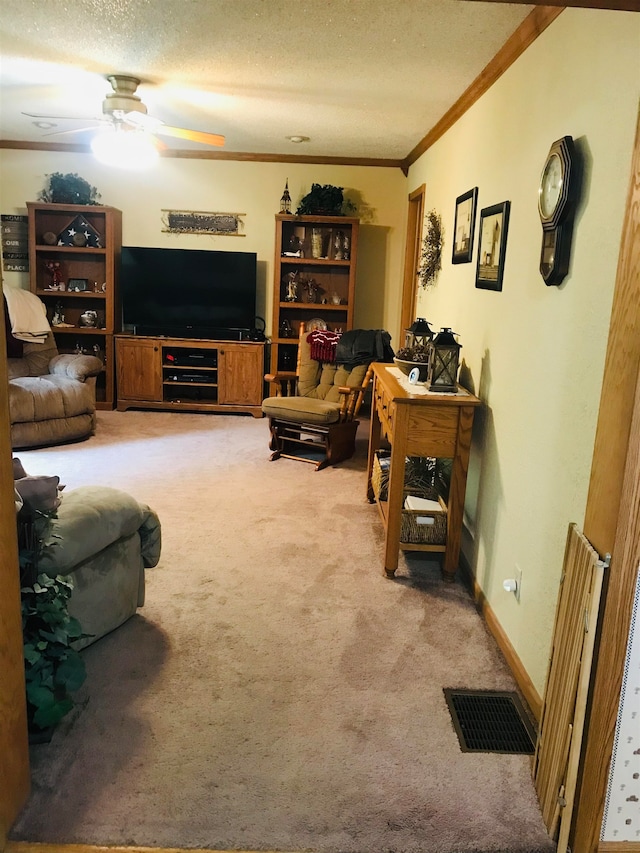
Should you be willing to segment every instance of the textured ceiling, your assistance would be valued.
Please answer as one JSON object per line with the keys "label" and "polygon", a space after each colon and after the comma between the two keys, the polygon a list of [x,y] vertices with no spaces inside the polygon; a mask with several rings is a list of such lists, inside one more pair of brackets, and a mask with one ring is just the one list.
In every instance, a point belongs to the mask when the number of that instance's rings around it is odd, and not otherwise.
{"label": "textured ceiling", "polygon": [[[113,72],[137,76],[143,81],[137,91],[151,114],[169,124],[226,135],[225,151],[249,153],[404,159],[472,82],[534,7],[526,5],[454,0],[72,0],[1,0],[0,47],[0,138],[4,140],[87,143],[92,132],[48,136],[86,126],[85,119],[100,116],[102,99],[111,89],[104,76]],[[55,129],[39,129],[24,112],[83,117],[79,120],[57,120]],[[205,146],[172,140],[170,148],[207,150]],[[297,146],[285,138],[293,134],[310,138]]]}

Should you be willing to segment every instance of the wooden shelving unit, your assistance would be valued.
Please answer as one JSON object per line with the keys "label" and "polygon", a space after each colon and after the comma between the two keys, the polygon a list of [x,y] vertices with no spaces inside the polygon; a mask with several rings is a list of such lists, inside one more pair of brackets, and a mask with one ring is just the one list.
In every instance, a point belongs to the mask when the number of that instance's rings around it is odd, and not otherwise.
{"label": "wooden shelving unit", "polygon": [[[356,263],[357,258],[359,219],[340,216],[300,216],[277,214],[276,221],[273,306],[270,365],[270,373],[295,373],[297,357],[297,341],[301,324],[316,318],[323,320],[329,329],[353,329]],[[297,278],[296,298],[292,299],[288,289],[289,279],[296,274]],[[313,288],[305,287],[305,283],[312,282],[318,290],[311,296]],[[284,334],[285,329],[290,330],[289,336]]]}
{"label": "wooden shelving unit", "polygon": [[[112,207],[54,204],[27,202],[29,230],[30,289],[44,302],[59,352],[70,353],[82,349],[88,353],[98,355],[104,361],[104,368],[96,383],[96,406],[100,409],[113,409],[115,402],[115,366],[114,335],[120,328],[120,309],[118,276],[122,237],[122,212]],[[88,239],[80,230],[76,241],[86,245],[68,245],[74,238],[68,232],[77,230],[74,226],[80,216],[87,224]],[[52,275],[46,266],[50,263],[58,263],[60,280],[65,289],[51,289]],[[98,325],[90,327],[80,325],[80,316],[87,311],[96,311]],[[69,282],[72,278],[83,282],[84,290],[68,290]],[[61,314],[65,325],[53,323]]]}

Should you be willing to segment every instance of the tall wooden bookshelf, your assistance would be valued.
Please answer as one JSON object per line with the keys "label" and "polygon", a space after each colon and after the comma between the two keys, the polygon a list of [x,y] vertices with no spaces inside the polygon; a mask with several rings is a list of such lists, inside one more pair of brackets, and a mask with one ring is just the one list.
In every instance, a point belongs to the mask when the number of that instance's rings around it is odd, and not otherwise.
{"label": "tall wooden bookshelf", "polygon": [[[66,353],[81,351],[101,357],[104,367],[96,382],[96,404],[98,409],[113,409],[115,402],[115,365],[114,334],[120,330],[121,315],[118,284],[118,276],[122,238],[122,212],[112,207],[56,204],[28,202],[30,289],[44,302],[59,352]],[[87,312],[96,312],[95,325],[86,326],[81,318]],[[54,277],[52,265],[58,264]]]}
{"label": "tall wooden bookshelf", "polygon": [[354,326],[355,283],[359,219],[340,216],[301,216],[276,214],[273,307],[271,339],[270,372],[295,375],[297,356],[297,341],[301,324],[317,319],[323,321],[329,329],[346,331]]}

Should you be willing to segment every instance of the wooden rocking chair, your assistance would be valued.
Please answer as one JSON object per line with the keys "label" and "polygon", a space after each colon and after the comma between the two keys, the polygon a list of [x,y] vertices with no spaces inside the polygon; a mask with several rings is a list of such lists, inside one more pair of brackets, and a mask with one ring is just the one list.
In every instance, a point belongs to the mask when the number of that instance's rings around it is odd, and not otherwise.
{"label": "wooden rocking chair", "polygon": [[278,386],[277,395],[265,399],[262,404],[263,413],[269,417],[271,461],[283,457],[311,463],[319,470],[346,460],[354,455],[356,432],[360,422],[356,419],[373,372],[371,364],[360,364],[349,370],[344,366],[320,362],[311,357],[311,347],[307,340],[309,333],[301,323],[298,345],[298,360],[296,374],[266,374],[265,380]]}

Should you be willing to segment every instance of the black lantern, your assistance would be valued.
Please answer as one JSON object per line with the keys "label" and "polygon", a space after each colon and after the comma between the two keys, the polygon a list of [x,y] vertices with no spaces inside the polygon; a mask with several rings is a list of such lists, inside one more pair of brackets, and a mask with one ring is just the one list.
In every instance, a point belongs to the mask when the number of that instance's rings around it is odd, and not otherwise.
{"label": "black lantern", "polygon": [[291,198],[289,193],[288,184],[288,178],[280,201],[280,214],[291,214]]}
{"label": "black lantern", "polygon": [[461,345],[455,339],[455,333],[449,328],[444,327],[429,344],[429,364],[427,378],[429,391],[452,392],[457,392],[457,378]]}
{"label": "black lantern", "polygon": [[423,318],[417,318],[409,328],[405,330],[405,347],[412,350],[426,350],[430,341],[432,340],[434,335],[429,323]]}

